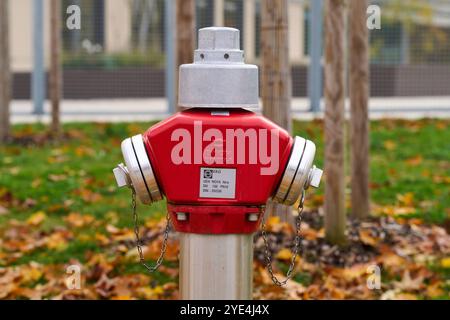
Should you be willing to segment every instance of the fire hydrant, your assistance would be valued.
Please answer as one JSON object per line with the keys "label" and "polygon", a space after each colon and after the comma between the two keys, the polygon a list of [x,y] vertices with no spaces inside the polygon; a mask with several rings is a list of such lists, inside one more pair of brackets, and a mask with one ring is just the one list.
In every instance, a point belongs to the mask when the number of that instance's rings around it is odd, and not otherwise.
{"label": "fire hydrant", "polygon": [[[167,198],[168,219],[179,234],[180,244],[180,297],[184,299],[250,299],[252,294],[253,235],[263,220],[265,205],[269,198],[281,204],[290,205],[303,200],[304,190],[310,186],[318,187],[323,171],[313,166],[315,151],[314,143],[299,137],[292,138],[284,129],[251,110],[259,108],[258,67],[244,63],[244,54],[239,45],[239,29],[212,27],[199,29],[198,48],[194,54],[194,63],[180,66],[179,77],[179,104],[184,110],[153,126],[144,133],[122,141],[122,151],[126,165],[119,164],[114,171],[118,186],[130,186],[143,204],[149,204]],[[156,267],[146,267],[152,271],[162,262],[159,258]],[[138,238],[138,250],[142,251]]]}

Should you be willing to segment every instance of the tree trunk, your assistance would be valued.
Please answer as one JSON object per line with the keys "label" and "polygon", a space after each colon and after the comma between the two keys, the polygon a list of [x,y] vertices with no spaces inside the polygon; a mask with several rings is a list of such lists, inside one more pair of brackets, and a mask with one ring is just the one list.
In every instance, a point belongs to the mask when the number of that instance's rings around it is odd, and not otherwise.
{"label": "tree trunk", "polygon": [[351,113],[351,126],[350,130],[351,140],[351,191],[352,216],[359,218],[363,218],[369,215],[370,207],[369,184],[369,131],[368,108],[369,86],[369,57],[368,30],[366,26],[366,18],[367,0],[350,0],[349,24],[350,40],[350,91]]}
{"label": "tree trunk", "polygon": [[9,35],[8,0],[1,0],[0,3],[0,142],[6,142],[10,137],[10,120],[9,107],[11,95],[11,84],[10,63],[9,40]]}
{"label": "tree trunk", "polygon": [[325,11],[325,64],[324,69],[325,79],[324,83],[325,105],[325,117],[324,121],[325,129],[325,172],[326,176],[325,195],[325,228],[327,240],[334,244],[345,244],[345,226],[346,222],[345,211],[345,196],[344,192],[345,188],[344,163],[344,104],[345,90],[344,79],[345,75],[344,71],[345,65],[345,1],[341,0],[326,0]]}
{"label": "tree trunk", "polygon": [[60,115],[60,106],[62,87],[61,55],[61,4],[60,0],[51,0],[50,4],[51,6],[50,10],[51,18],[51,48],[50,57],[49,86],[51,105],[52,118],[51,127],[51,131],[54,138],[59,139],[61,134]]}
{"label": "tree trunk", "polygon": [[[176,46],[177,54],[176,59],[178,67],[183,64],[192,63],[193,59],[193,53],[195,49],[196,34],[195,17],[195,0],[176,0],[176,36],[177,42]],[[176,93],[176,97],[178,97],[178,89],[177,85],[175,89]],[[178,73],[176,73],[177,83],[178,85]]]}
{"label": "tree trunk", "polygon": [[[262,86],[261,91],[263,106],[263,115],[287,130],[291,133],[291,76],[289,56],[288,27],[288,0],[262,0],[261,27],[261,82]],[[266,210],[267,214],[275,214],[281,217],[284,221],[293,222],[293,220],[290,207],[280,205],[269,200]]]}

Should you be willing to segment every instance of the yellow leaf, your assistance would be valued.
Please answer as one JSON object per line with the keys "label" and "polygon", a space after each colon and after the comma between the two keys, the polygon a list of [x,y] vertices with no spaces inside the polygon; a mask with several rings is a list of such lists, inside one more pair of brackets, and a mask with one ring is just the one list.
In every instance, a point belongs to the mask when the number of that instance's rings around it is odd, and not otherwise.
{"label": "yellow leaf", "polygon": [[441,285],[438,281],[437,283],[427,286],[426,290],[427,294],[428,297],[432,298],[436,298],[444,295],[444,291],[441,289]]}
{"label": "yellow leaf", "polygon": [[153,291],[156,295],[160,295],[164,293],[164,289],[160,286],[156,286],[153,290]]}
{"label": "yellow leaf", "polygon": [[31,187],[34,189],[38,188],[41,184],[42,183],[42,179],[40,178],[36,178],[38,179],[34,179],[31,184]]}
{"label": "yellow leaf", "polygon": [[397,216],[408,215],[415,214],[416,213],[416,209],[412,207],[400,207],[396,209],[395,214]]}
{"label": "yellow leaf", "polygon": [[384,145],[385,149],[389,150],[390,151],[394,150],[396,147],[396,143],[394,141],[390,140],[386,140],[385,142],[384,140]]}
{"label": "yellow leaf", "polygon": [[47,248],[58,251],[62,251],[66,249],[68,245],[66,240],[61,233],[54,233],[48,237],[47,240],[46,244]]}
{"label": "yellow leaf", "polygon": [[102,245],[106,245],[110,243],[110,239],[103,234],[99,233],[96,233],[95,236],[95,240],[101,244]]}
{"label": "yellow leaf", "polygon": [[27,220],[26,223],[30,225],[36,226],[40,224],[45,220],[47,216],[46,216],[45,212],[41,211],[38,211],[30,216]]}
{"label": "yellow leaf", "polygon": [[413,206],[414,202],[414,193],[410,192],[403,194],[399,194],[398,193],[397,198],[401,205],[411,207],[409,206]]}
{"label": "yellow leaf", "polygon": [[450,257],[446,257],[447,258],[443,258],[441,261],[441,267],[446,268],[450,268]]}
{"label": "yellow leaf", "polygon": [[400,293],[395,296],[395,300],[416,300],[418,299],[417,296],[411,293]]}
{"label": "yellow leaf", "polygon": [[73,227],[78,228],[84,227],[94,221],[94,217],[90,215],[82,215],[78,213],[72,212],[67,216],[63,219]]}
{"label": "yellow leaf", "polygon": [[290,260],[292,258],[292,254],[290,250],[286,248],[284,248],[277,253],[276,258],[280,260]]}
{"label": "yellow leaf", "polygon": [[418,154],[417,156],[410,158],[406,160],[406,163],[412,166],[416,166],[422,163],[423,159],[423,157],[419,155]]}
{"label": "yellow leaf", "polygon": [[272,216],[268,218],[267,222],[267,226],[269,227],[280,224],[281,222],[280,217],[278,216]]}
{"label": "yellow leaf", "polygon": [[23,283],[28,283],[33,282],[38,280],[42,277],[43,273],[40,269],[38,265],[34,264],[35,265],[31,264],[33,265],[25,267],[21,270],[22,280]]}
{"label": "yellow leaf", "polygon": [[110,299],[114,300],[130,300],[134,299],[130,296],[126,295],[121,295],[119,296],[115,296]]}

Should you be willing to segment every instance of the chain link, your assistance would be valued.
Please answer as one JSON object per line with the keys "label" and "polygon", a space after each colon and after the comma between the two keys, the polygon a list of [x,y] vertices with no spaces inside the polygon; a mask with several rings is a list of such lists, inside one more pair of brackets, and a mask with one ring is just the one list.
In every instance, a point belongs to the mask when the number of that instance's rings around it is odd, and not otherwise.
{"label": "chain link", "polygon": [[[265,218],[262,219],[262,235],[265,247],[265,252],[266,266],[273,282],[275,284],[281,287],[285,285],[292,277],[301,243],[301,233],[300,235],[304,200],[305,198],[305,191],[303,190],[298,209],[298,214],[295,220],[296,228],[296,234],[294,240],[294,247],[292,251],[292,256],[290,265],[284,280],[280,281],[274,274],[272,266],[272,255],[270,252],[266,229]],[[150,272],[155,272],[160,266],[162,264],[167,247],[168,238],[170,230],[170,216],[167,212],[166,219],[166,226],[164,232],[163,241],[160,254],[154,266],[148,265],[145,261],[141,245],[142,241],[139,234],[139,219],[137,209],[136,193],[133,187],[132,189],[132,208],[134,223],[134,231],[136,238],[136,244],[141,264]]]}
{"label": "chain link", "polygon": [[134,223],[134,231],[136,238],[136,245],[139,256],[140,262],[149,272],[155,272],[160,266],[162,264],[167,247],[167,243],[170,230],[170,216],[167,212],[166,219],[166,226],[164,232],[163,240],[160,254],[154,266],[151,266],[146,263],[144,257],[141,244],[142,242],[139,235],[139,219],[137,211],[136,193],[133,187],[131,187],[132,193],[132,207]]}
{"label": "chain link", "polygon": [[266,226],[264,216],[262,220],[262,236],[264,241],[265,249],[264,253],[265,253],[266,266],[272,280],[274,284],[281,287],[285,285],[292,277],[301,243],[301,233],[300,235],[301,227],[302,217],[304,201],[305,197],[305,190],[303,190],[298,208],[298,214],[295,220],[296,228],[296,233],[294,241],[294,247],[292,251],[291,263],[287,272],[286,277],[283,281],[280,281],[275,275],[273,271],[272,264],[272,255],[269,246],[267,236]]}

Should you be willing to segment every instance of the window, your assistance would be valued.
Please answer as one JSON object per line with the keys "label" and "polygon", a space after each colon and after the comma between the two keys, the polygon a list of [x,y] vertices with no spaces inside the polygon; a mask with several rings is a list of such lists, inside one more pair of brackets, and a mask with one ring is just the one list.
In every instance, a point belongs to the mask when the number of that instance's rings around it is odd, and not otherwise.
{"label": "window", "polygon": [[72,53],[78,53],[82,48],[83,41],[88,41],[93,46],[98,46],[103,48],[104,44],[104,0],[64,0],[61,9],[61,13],[62,21],[66,21],[67,16],[66,11],[67,7],[73,4],[80,6],[82,14],[81,22],[82,24],[80,30],[70,30],[66,28],[62,29],[63,48]]}
{"label": "window", "polygon": [[255,56],[258,58],[260,56],[261,36],[261,2],[260,0],[256,0],[255,3]]}
{"label": "window", "polygon": [[224,0],[224,27],[231,27],[236,28],[240,30],[240,45],[243,49],[243,37],[244,33],[243,26],[243,0]]}
{"label": "window", "polygon": [[377,30],[377,29],[370,31],[370,38],[371,54],[372,62],[377,63],[382,63],[389,64],[398,63],[401,61],[401,57],[402,29],[401,23],[395,22],[391,23],[385,22],[384,21],[382,29]]}
{"label": "window", "polygon": [[310,9],[306,7],[304,9],[304,54],[305,56],[309,56],[310,52],[310,20],[311,18]]}
{"label": "window", "polygon": [[214,10],[214,1],[210,0],[197,0],[196,3],[196,30],[201,29],[199,28],[209,27],[214,25]]}

